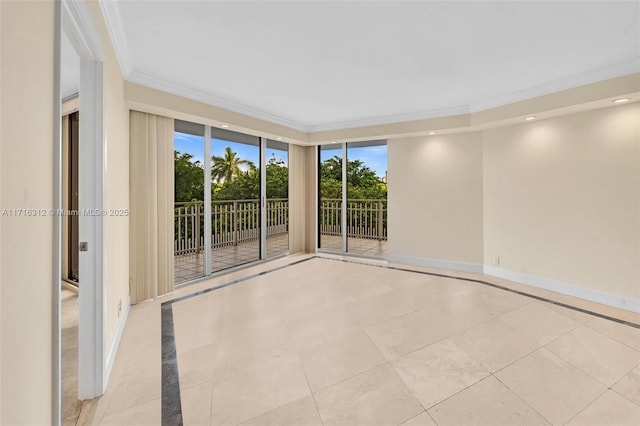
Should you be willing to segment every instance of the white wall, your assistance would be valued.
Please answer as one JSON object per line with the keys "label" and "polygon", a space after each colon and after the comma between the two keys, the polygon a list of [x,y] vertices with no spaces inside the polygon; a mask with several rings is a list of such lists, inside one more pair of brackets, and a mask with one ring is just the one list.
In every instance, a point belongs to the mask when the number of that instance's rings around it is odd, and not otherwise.
{"label": "white wall", "polygon": [[636,103],[487,131],[484,135],[484,190],[485,264],[496,266],[496,256],[500,257],[499,268],[579,287],[593,296],[615,295],[610,302],[625,306],[625,298],[640,300],[639,188],[640,164],[638,160],[639,143],[640,104]]}
{"label": "white wall", "polygon": [[[2,390],[4,386],[3,377],[2,373],[4,365],[2,362],[2,354],[3,342],[1,324],[0,326],[0,421],[2,421],[2,407],[3,403]],[[1,39],[3,35],[2,26],[2,7],[0,7],[0,99],[3,99],[2,82],[2,46]],[[2,103],[0,100],[0,167],[2,164],[2,124],[3,120],[2,109]],[[2,173],[0,173],[0,213],[3,209],[2,186]],[[0,291],[0,322],[2,319],[2,292]],[[2,244],[0,244],[0,268],[2,265]],[[2,236],[2,221],[0,218],[0,239]],[[2,273],[0,273],[0,290],[3,288],[2,283]]]}
{"label": "white wall", "polygon": [[388,140],[389,254],[390,259],[421,264],[481,271],[483,259],[482,157],[482,143],[481,134],[476,132],[451,135],[437,135],[412,138],[394,139]]}
{"label": "white wall", "polygon": [[[53,2],[36,2],[2,1],[0,5],[0,47],[1,59],[0,82],[0,205],[2,209],[52,209],[53,143],[53,70],[54,58],[53,41],[54,27]],[[52,218],[49,214],[37,217],[23,217],[0,216],[0,324],[0,413],[0,425],[43,425],[51,423],[52,379]]]}
{"label": "white wall", "polygon": [[389,140],[389,259],[473,271],[473,265],[484,265],[487,273],[628,309],[640,309],[640,127],[640,102],[473,133]]}

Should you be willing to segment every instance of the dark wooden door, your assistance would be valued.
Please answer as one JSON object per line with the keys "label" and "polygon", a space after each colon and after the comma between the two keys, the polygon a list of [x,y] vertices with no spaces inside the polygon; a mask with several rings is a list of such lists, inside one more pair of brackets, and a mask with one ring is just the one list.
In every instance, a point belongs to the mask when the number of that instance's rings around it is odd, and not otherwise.
{"label": "dark wooden door", "polygon": [[69,115],[69,177],[69,210],[74,213],[69,216],[68,238],[69,244],[68,262],[69,279],[79,284],[79,245],[78,188],[79,126],[79,113],[76,112]]}

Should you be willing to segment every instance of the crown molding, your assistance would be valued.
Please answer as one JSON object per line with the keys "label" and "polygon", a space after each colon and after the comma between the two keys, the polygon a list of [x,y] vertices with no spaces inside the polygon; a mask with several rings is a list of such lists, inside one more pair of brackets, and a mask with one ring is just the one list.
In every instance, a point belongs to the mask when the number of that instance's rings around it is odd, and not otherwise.
{"label": "crown molding", "polygon": [[576,76],[557,80],[490,100],[469,105],[464,105],[426,111],[347,121],[336,122],[316,125],[306,125],[251,107],[226,99],[183,85],[175,83],[137,71],[133,71],[127,80],[138,84],[227,110],[310,134],[319,132],[343,130],[441,118],[467,114],[472,114],[551,94],[578,87],[640,72],[640,60],[630,60],[610,66],[586,72]]}
{"label": "crown molding", "polygon": [[468,106],[459,106],[441,109],[380,117],[339,122],[316,125],[306,125],[242,104],[226,99],[183,85],[134,70],[127,79],[131,82],[207,104],[216,107],[238,113],[307,133],[363,127],[443,117],[462,114],[470,113]]}
{"label": "crown molding", "polygon": [[422,120],[469,114],[470,110],[468,106],[455,106],[446,108],[417,112],[362,119],[307,126],[308,132],[313,133],[326,131],[341,130],[363,127],[367,127],[398,123]]}
{"label": "crown molding", "polygon": [[126,38],[119,8],[118,2],[111,0],[98,0],[99,5],[117,58],[120,66],[121,72],[125,79],[129,77],[134,71],[131,52]]}
{"label": "crown molding", "polygon": [[127,80],[138,84],[203,103],[216,107],[283,126],[306,133],[309,132],[308,127],[299,123],[265,112],[261,110],[218,97],[190,87],[168,81],[160,78],[136,71],[133,71]]}
{"label": "crown molding", "polygon": [[496,97],[479,102],[471,103],[469,112],[474,113],[523,101],[594,83],[640,72],[640,57],[626,61],[594,69],[569,77],[558,79],[505,95]]}
{"label": "crown molding", "polygon": [[85,3],[79,0],[62,0],[62,28],[67,37],[81,59],[99,61],[102,59],[102,51],[95,25],[88,9]]}

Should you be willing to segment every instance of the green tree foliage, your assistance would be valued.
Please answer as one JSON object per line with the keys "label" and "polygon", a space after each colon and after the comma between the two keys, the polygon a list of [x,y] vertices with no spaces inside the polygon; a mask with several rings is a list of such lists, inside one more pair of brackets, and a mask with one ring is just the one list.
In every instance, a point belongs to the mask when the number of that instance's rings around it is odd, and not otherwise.
{"label": "green tree foliage", "polygon": [[181,153],[174,150],[174,176],[175,202],[201,201],[204,200],[204,170],[199,161],[193,161],[193,156],[188,153]]}
{"label": "green tree foliage", "polygon": [[240,172],[233,180],[221,182],[211,188],[213,192],[212,197],[213,200],[241,200],[258,199],[260,195],[260,179],[258,170],[256,168],[252,168],[246,172]]}
{"label": "green tree foliage", "polygon": [[270,159],[266,166],[267,173],[266,177],[267,189],[266,187],[267,198],[288,198],[288,185],[289,181],[288,172],[288,168],[283,160],[277,160],[275,157]]}
{"label": "green tree foliage", "polygon": [[220,183],[225,182],[231,183],[236,178],[240,176],[244,173],[240,166],[244,165],[249,166],[250,171],[255,169],[255,165],[249,160],[240,159],[234,151],[230,147],[226,147],[225,152],[223,156],[212,156],[212,167],[211,171],[213,180]]}
{"label": "green tree foliage", "polygon": [[[212,199],[217,200],[234,200],[257,199],[260,197],[260,172],[254,167],[245,172],[242,172],[231,181],[225,181],[217,184],[213,189],[213,194]],[[279,161],[272,157],[266,165],[267,175],[267,198],[288,198],[288,169],[283,161]]]}
{"label": "green tree foliage", "polygon": [[[212,157],[212,179],[218,183],[212,183],[212,200],[235,200],[258,199],[260,195],[260,173],[253,163],[239,158],[228,146],[223,157]],[[202,165],[194,160],[191,154],[174,151],[175,167],[175,202],[203,200],[204,172]],[[375,172],[358,159],[347,162],[347,181],[348,195],[350,199],[387,199],[387,185],[375,175]],[[321,163],[321,198],[341,198],[342,159],[336,156]],[[267,176],[267,198],[288,198],[288,169],[283,161],[278,160],[274,157],[270,159],[266,166]],[[249,165],[249,170],[243,171],[239,165]]]}
{"label": "green tree foliage", "polygon": [[[375,172],[359,160],[352,160],[347,162],[347,184],[348,198],[353,199],[386,199],[387,195],[387,187],[385,183],[376,176]],[[321,197],[339,199],[342,195],[342,158],[335,156],[321,163]]]}

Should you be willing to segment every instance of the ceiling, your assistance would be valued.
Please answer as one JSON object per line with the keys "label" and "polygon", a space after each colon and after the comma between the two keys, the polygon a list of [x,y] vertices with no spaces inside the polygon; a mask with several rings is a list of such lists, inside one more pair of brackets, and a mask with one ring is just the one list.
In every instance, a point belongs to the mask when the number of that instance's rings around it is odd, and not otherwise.
{"label": "ceiling", "polygon": [[75,50],[65,32],[63,31],[61,35],[61,88],[61,99],[65,99],[78,94],[79,84],[80,63],[79,58]]}
{"label": "ceiling", "polygon": [[473,112],[593,82],[640,72],[640,2],[554,2],[532,1],[506,2],[455,2],[255,1],[157,1],[100,1],[125,79],[308,132],[387,123]]}

